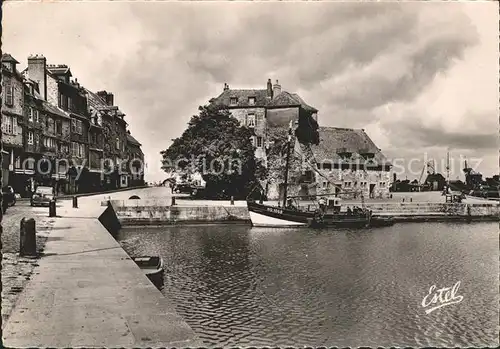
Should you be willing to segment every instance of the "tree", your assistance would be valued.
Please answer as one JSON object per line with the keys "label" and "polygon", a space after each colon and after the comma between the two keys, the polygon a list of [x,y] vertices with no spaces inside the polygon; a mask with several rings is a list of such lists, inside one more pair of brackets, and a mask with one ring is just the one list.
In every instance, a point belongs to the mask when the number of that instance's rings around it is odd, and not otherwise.
{"label": "tree", "polygon": [[254,134],[252,130],[246,127],[242,127],[237,119],[233,117],[227,109],[221,106],[210,105],[199,107],[199,114],[192,117],[187,128],[179,138],[174,139],[173,143],[163,154],[163,168],[167,170],[172,169],[189,173],[200,172],[206,184],[205,193],[208,198],[227,198],[232,195],[239,199],[244,199],[258,183],[258,176],[264,175],[261,164],[257,162],[254,156],[255,149],[250,140]]}

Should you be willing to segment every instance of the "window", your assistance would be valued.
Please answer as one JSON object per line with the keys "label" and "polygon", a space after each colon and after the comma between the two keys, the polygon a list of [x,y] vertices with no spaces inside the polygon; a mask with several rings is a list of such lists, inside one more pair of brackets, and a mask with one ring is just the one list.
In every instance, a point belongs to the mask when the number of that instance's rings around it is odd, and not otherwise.
{"label": "window", "polygon": [[28,131],[28,137],[27,142],[29,145],[33,145],[34,143],[34,135],[32,131]]}
{"label": "window", "polygon": [[247,119],[247,126],[252,128],[255,127],[255,115],[253,114],[248,114]]}
{"label": "window", "polygon": [[18,131],[17,118],[13,116],[5,115],[3,115],[2,126],[2,132],[7,134],[16,135],[17,135]]}
{"label": "window", "polygon": [[262,126],[263,124],[263,115],[256,115],[256,119],[255,121],[256,127],[258,126]]}
{"label": "window", "polygon": [[120,148],[120,141],[118,137],[116,139],[116,149],[119,150]]}
{"label": "window", "polygon": [[61,135],[62,135],[62,121],[58,120],[57,120],[55,125],[56,127],[56,134]]}
{"label": "window", "polygon": [[33,122],[33,117],[34,111],[32,107],[28,107],[28,120],[29,122]]}
{"label": "window", "polygon": [[248,100],[248,104],[251,105],[255,105],[255,97],[249,97]]}
{"label": "window", "polygon": [[59,94],[59,107],[60,107],[65,110],[69,109],[68,108],[68,98],[65,96],[61,94]]}
{"label": "window", "polygon": [[323,181],[322,185],[323,183],[323,189],[328,189],[329,185],[329,182],[327,181]]}
{"label": "window", "polygon": [[46,137],[46,138],[43,139],[43,144],[46,148],[55,149],[56,145],[56,143],[55,139]]}
{"label": "window", "polygon": [[78,157],[84,157],[85,155],[85,145],[80,143],[72,142],[72,155]]}
{"label": "window", "polygon": [[82,134],[82,127],[83,125],[82,121],[74,119],[72,119],[72,122],[71,129],[73,133]]}
{"label": "window", "polygon": [[15,162],[15,168],[21,168],[21,159],[20,157],[16,157]]}
{"label": "window", "polygon": [[34,110],[34,119],[36,123],[39,123],[40,121],[40,117],[39,112],[38,110]]}
{"label": "window", "polygon": [[231,97],[230,100],[230,105],[237,105],[238,101],[238,98],[236,97]]}
{"label": "window", "polygon": [[257,136],[257,148],[261,148],[263,143],[263,138],[261,136]]}
{"label": "window", "polygon": [[13,106],[14,94],[14,92],[13,85],[9,84],[8,83],[5,87],[5,104],[8,106]]}
{"label": "window", "polygon": [[46,122],[46,127],[50,132],[54,132],[54,119],[50,117],[47,117]]}
{"label": "window", "polygon": [[69,110],[73,110],[73,102],[71,98],[69,96],[68,99],[68,108]]}
{"label": "window", "polygon": [[306,183],[312,183],[314,179],[313,176],[313,172],[310,170],[306,170],[304,175],[304,179],[303,182]]}

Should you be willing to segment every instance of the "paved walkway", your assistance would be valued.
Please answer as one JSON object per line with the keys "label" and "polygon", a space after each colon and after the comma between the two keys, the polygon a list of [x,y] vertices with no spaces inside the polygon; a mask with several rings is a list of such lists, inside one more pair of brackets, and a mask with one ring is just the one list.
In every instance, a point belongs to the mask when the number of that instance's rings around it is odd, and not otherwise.
{"label": "paved walkway", "polygon": [[3,345],[11,347],[144,347],[197,346],[201,345],[191,328],[176,314],[173,306],[153,285],[118,244],[96,219],[104,208],[95,204],[96,198],[79,198],[79,209],[73,209],[70,201],[64,201],[58,209],[58,216],[48,236],[44,253],[34,274],[21,295],[3,331]]}

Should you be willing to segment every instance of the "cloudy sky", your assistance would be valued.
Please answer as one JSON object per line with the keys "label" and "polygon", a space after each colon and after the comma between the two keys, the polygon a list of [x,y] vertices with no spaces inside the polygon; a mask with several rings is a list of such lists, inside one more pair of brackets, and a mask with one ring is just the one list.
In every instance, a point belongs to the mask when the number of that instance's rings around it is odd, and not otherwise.
{"label": "cloudy sky", "polygon": [[284,90],[299,93],[308,103],[319,109],[319,122],[324,126],[363,128],[390,159],[404,159],[409,180],[419,176],[424,159],[435,159],[437,170],[444,172],[446,152],[450,150],[452,179],[462,175],[459,160],[465,157],[484,174],[490,176],[499,172],[498,63],[498,6],[495,2],[479,3],[281,3],[221,3],[131,3],[125,2],[43,3],[9,2],[4,4],[3,33],[3,50],[12,54],[25,68],[28,54],[44,54],[50,64],[68,64],[79,82],[94,91],[105,89],[115,94],[115,101],[125,113],[132,132],[143,145],[148,164],[147,181],[165,178],[160,169],[160,151],[168,147],[171,139],[179,136],[198,106],[221,93],[225,81],[233,88],[264,88],[268,78],[279,79]]}

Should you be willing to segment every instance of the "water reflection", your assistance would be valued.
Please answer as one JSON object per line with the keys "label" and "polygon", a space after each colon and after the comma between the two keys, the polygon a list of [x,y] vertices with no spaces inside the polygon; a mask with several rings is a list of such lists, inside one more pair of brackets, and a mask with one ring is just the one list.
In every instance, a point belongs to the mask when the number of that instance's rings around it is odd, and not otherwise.
{"label": "water reflection", "polygon": [[[436,223],[400,225],[381,229],[357,231],[347,230],[263,229],[237,226],[178,227],[137,231],[127,230],[121,232],[120,241],[130,254],[161,254],[166,263],[165,295],[174,302],[178,311],[208,345],[241,346],[292,345],[327,346],[456,346],[496,345],[498,340],[498,229],[496,224],[449,225]],[[463,282],[460,291],[464,298],[463,302],[426,315],[420,304],[432,283],[442,287],[452,286],[457,281]]]}

